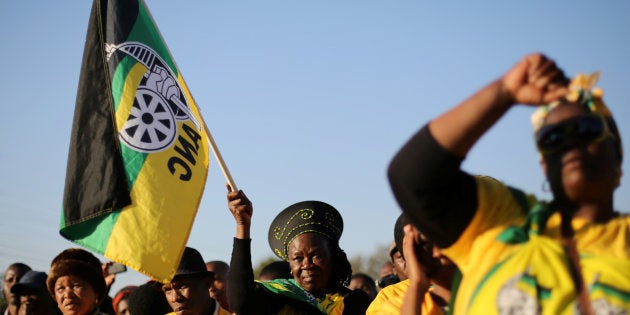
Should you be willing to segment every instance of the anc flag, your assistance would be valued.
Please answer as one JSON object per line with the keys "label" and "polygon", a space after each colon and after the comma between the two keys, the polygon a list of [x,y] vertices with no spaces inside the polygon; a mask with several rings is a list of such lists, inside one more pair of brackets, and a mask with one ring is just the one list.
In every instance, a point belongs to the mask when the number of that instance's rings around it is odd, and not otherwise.
{"label": "anc flag", "polygon": [[198,109],[143,0],[94,0],[86,39],[70,144],[60,234],[71,241],[139,271],[161,281],[169,281],[174,274],[184,249],[204,190],[209,160],[207,133]]}

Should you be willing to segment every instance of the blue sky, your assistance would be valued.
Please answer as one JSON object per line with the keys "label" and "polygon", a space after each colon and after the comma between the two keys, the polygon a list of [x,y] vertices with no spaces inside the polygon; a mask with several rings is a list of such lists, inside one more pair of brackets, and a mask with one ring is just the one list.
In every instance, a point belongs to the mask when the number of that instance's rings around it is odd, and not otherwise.
{"label": "blue sky", "polygon": [[[606,101],[618,120],[625,148],[630,148],[630,95],[628,91],[630,45],[628,41],[630,1],[612,1],[595,5],[592,1],[392,1],[360,0],[334,1],[184,1],[146,0],[148,5],[238,185],[253,200],[255,208],[252,231],[254,263],[272,255],[267,244],[267,228],[276,213],[294,202],[309,199],[324,200],[339,209],[346,222],[341,244],[350,256],[373,254],[374,248],[391,242],[393,224],[399,213],[385,177],[387,164],[398,148],[424,123],[453,106],[484,85],[500,76],[525,54],[538,51],[548,54],[569,74],[599,70]],[[87,1],[1,1],[0,6],[0,60],[1,130],[0,172],[0,270],[14,261],[22,261],[37,269],[46,271],[54,255],[74,245],[57,234],[71,125],[91,2]],[[543,179],[534,149],[529,121],[532,108],[514,107],[474,148],[463,165],[467,171],[491,175],[542,197],[549,197],[541,190]],[[229,260],[235,224],[225,204],[225,180],[212,159],[206,189],[188,245],[199,249],[206,260]],[[630,212],[630,190],[626,175],[616,195],[616,209]],[[138,284],[146,279],[133,271],[120,276],[113,291],[126,284]]]}

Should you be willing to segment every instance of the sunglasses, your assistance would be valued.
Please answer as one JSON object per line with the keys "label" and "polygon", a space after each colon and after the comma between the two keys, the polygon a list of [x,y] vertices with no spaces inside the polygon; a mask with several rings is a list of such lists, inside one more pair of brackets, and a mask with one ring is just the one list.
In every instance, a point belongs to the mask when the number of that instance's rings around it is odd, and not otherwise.
{"label": "sunglasses", "polygon": [[544,155],[556,153],[566,148],[598,142],[602,141],[613,134],[609,130],[608,125],[602,116],[593,114],[589,114],[572,118],[561,122],[557,124],[549,125],[543,127],[535,134],[536,143],[539,151]]}

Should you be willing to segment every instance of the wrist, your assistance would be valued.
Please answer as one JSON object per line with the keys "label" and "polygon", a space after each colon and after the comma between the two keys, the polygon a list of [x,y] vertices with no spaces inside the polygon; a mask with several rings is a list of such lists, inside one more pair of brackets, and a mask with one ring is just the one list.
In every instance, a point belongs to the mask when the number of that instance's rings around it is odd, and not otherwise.
{"label": "wrist", "polygon": [[239,239],[249,239],[250,237],[250,225],[238,224],[236,228],[236,235],[235,237]]}
{"label": "wrist", "polygon": [[497,102],[502,108],[508,109],[516,103],[516,99],[515,95],[506,84],[504,78],[502,77],[495,81],[494,84],[496,89],[497,97]]}

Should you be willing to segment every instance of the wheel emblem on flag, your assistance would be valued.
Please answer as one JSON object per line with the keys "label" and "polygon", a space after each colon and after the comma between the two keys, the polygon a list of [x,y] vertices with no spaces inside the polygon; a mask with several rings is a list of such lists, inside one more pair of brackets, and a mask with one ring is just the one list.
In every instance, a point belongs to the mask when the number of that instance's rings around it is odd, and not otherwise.
{"label": "wheel emblem on flag", "polygon": [[131,111],[119,134],[119,138],[133,150],[146,153],[150,153],[164,150],[170,147],[177,136],[177,121],[185,121],[190,120],[200,132],[201,127],[199,122],[189,109],[188,102],[177,81],[176,76],[170,69],[162,58],[151,48],[144,44],[137,42],[126,42],[118,45],[106,44],[107,60],[117,51],[123,52],[142,64],[148,69],[141,80],[136,91]]}

